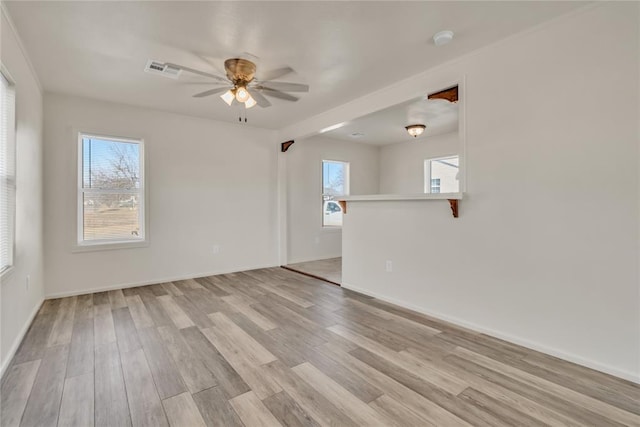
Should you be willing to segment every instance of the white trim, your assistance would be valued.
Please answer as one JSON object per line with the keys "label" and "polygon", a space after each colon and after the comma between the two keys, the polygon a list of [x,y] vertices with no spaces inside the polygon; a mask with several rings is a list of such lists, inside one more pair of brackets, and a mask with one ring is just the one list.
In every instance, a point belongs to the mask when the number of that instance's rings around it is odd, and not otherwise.
{"label": "white trim", "polygon": [[136,282],[121,283],[116,285],[104,286],[74,291],[59,292],[45,295],[45,299],[52,299],[89,294],[99,292],[129,288],[163,283],[196,278],[241,272],[258,269],[281,267],[280,265],[272,264],[260,264],[262,265],[245,266],[234,268],[231,270],[221,270],[205,272],[193,273],[170,277],[158,278]]}
{"label": "white trim", "polygon": [[11,363],[15,355],[25,336],[37,314],[44,303],[44,299],[41,299],[38,304],[36,304],[32,312],[12,344],[6,358],[3,362],[0,368],[0,379],[2,379],[7,369]]}
{"label": "white trim", "polygon": [[103,240],[89,241],[93,243],[77,243],[71,250],[72,253],[78,253],[96,251],[127,249],[150,247],[149,241],[140,239],[141,240],[119,241],[111,241]]}
{"label": "white trim", "polygon": [[[129,248],[144,247],[148,246],[148,219],[147,208],[148,200],[146,188],[146,155],[144,138],[139,138],[115,136],[91,132],[77,131],[76,161],[77,165],[76,204],[77,208],[76,225],[77,230],[75,244],[72,248],[72,252],[78,252]],[[84,189],[84,147],[83,142],[84,138],[104,140],[138,145],[139,153],[139,160],[140,188],[136,190]],[[116,193],[139,194],[138,215],[138,220],[140,228],[140,237],[133,239],[110,240],[106,239],[100,240],[84,240],[84,206],[83,202],[85,193]]]}
{"label": "white trim", "polygon": [[41,83],[38,76],[25,47],[13,21],[8,10],[4,2],[0,1],[0,5],[1,13],[4,15],[15,38],[19,48],[39,90],[40,94],[42,95],[44,91]]}
{"label": "white trim", "polygon": [[450,316],[437,312],[397,299],[383,295],[352,285],[343,282],[342,287],[380,300],[394,304],[399,306],[452,324],[497,338],[504,340],[508,342],[553,356],[570,362],[639,384],[640,384],[640,375],[627,371],[621,370],[617,368],[542,344],[508,334],[489,328],[484,327],[475,323],[455,317]]}

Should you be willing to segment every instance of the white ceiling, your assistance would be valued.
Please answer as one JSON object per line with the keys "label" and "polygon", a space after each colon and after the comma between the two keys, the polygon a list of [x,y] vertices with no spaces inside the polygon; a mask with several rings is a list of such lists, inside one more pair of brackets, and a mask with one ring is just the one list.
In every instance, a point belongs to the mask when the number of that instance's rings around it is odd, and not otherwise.
{"label": "white ceiling", "polygon": [[372,113],[354,120],[336,129],[321,134],[330,138],[354,142],[366,143],[379,146],[408,141],[414,139],[405,131],[405,126],[413,124],[423,124],[427,126],[424,133],[416,139],[420,139],[455,131],[458,129],[458,104],[441,99],[429,100],[425,96]]}
{"label": "white ceiling", "polygon": [[[196,100],[192,95],[209,88],[205,78],[181,77],[178,81],[142,72],[149,58],[219,73],[224,59],[247,52],[260,58],[258,71],[290,66],[297,71],[280,80],[310,84],[311,88],[296,104],[272,98],[273,107],[265,109],[255,107],[248,111],[249,124],[276,129],[314,115],[495,41],[582,6],[582,2],[294,2],[148,2],[104,2],[94,1],[59,2],[4,1],[25,45],[45,90],[88,97],[227,121],[237,121],[238,110],[227,106],[216,96]],[[454,30],[457,36],[448,46],[436,48],[431,40],[432,34],[444,29]]]}

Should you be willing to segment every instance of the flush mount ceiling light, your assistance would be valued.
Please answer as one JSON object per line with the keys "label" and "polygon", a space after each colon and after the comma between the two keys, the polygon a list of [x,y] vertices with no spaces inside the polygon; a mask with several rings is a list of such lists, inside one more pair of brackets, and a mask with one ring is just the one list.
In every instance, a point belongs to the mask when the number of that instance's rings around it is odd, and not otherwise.
{"label": "flush mount ceiling light", "polygon": [[452,41],[454,34],[454,32],[449,30],[445,30],[437,33],[433,36],[433,39],[436,46],[442,46]]}
{"label": "flush mount ceiling light", "polygon": [[405,127],[405,128],[410,136],[417,137],[423,133],[426,127],[424,124],[415,124],[413,125],[409,125]]}

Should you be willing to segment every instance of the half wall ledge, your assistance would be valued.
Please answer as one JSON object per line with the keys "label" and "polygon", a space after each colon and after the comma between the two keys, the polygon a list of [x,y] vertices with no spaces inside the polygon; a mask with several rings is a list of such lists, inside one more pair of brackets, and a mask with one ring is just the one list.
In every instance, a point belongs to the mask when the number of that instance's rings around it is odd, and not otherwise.
{"label": "half wall ledge", "polygon": [[396,201],[443,200],[448,200],[454,219],[459,217],[459,203],[463,197],[463,193],[439,193],[437,194],[382,194],[360,195],[342,196],[338,201],[343,210],[344,215],[347,213],[347,206],[349,202],[385,201]]}

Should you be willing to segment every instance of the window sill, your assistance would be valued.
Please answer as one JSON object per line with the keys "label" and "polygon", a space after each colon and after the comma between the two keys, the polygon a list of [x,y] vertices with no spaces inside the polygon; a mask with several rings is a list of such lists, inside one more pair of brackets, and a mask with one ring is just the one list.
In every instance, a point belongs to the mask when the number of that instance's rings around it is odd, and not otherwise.
{"label": "window sill", "polygon": [[115,242],[104,242],[92,244],[77,244],[72,248],[72,252],[76,253],[98,251],[113,250],[128,249],[148,247],[149,245],[148,240],[143,240],[141,241],[133,241],[125,242],[127,241]]}

